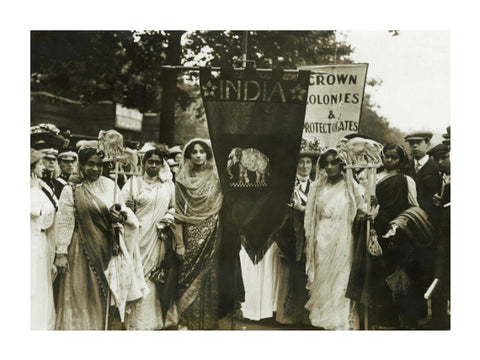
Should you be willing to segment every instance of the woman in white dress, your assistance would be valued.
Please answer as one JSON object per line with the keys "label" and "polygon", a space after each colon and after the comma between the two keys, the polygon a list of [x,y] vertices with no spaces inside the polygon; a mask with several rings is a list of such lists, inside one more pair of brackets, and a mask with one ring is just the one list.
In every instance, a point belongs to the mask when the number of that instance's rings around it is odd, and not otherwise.
{"label": "woman in white dress", "polygon": [[352,179],[345,179],[343,172],[343,164],[336,151],[332,149],[325,152],[318,161],[320,171],[318,171],[317,180],[312,184],[308,197],[305,215],[306,247],[306,270],[308,278],[307,285],[309,292],[309,299],[305,307],[309,312],[310,320],[313,326],[335,330],[347,330],[358,329],[358,317],[354,302],[345,296],[347,286],[349,278],[353,253],[353,240],[352,225],[358,208],[365,211],[365,203],[360,193],[358,184]]}
{"label": "woman in white dress", "polygon": [[56,210],[53,204],[42,189],[43,183],[41,179],[44,168],[42,160],[44,154],[38,150],[31,149],[31,168],[30,201],[30,226],[31,230],[30,243],[31,258],[30,277],[31,281],[30,294],[30,302],[31,330],[53,330],[55,325],[55,310],[53,297],[52,274],[55,268],[49,254],[46,232],[53,224]]}
{"label": "woman in white dress", "polygon": [[[159,235],[159,226],[173,223],[175,210],[174,195],[174,186],[170,170],[166,163],[167,153],[157,149],[153,149],[146,152],[142,160],[144,174],[139,177],[134,177],[125,183],[122,192],[126,205],[133,209],[140,223],[139,234],[139,247],[145,279],[149,289],[148,294],[142,299],[132,304],[127,312],[126,323],[127,330],[155,330],[177,325],[178,319],[175,302],[176,298],[172,297],[172,304],[161,304],[159,292],[156,285],[150,278],[153,271],[159,268],[165,258],[166,248],[166,242],[170,239],[162,239]],[[170,307],[164,317],[162,306]]]}

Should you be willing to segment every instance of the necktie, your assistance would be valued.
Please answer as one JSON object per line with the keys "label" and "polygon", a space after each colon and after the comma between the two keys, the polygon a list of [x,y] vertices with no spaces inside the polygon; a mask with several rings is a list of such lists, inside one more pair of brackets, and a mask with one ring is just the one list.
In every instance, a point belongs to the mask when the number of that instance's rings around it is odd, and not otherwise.
{"label": "necktie", "polygon": [[415,171],[417,174],[420,169],[420,165],[418,161],[416,159],[415,162]]}

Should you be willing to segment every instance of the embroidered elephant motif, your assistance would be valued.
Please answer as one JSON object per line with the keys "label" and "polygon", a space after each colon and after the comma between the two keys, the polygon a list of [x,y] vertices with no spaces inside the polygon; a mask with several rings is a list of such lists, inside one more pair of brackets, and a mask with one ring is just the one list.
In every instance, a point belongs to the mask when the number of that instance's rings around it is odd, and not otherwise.
{"label": "embroidered elephant motif", "polygon": [[238,181],[241,184],[249,184],[251,181],[248,175],[248,171],[255,172],[255,184],[262,184],[266,183],[266,177],[268,174],[268,169],[269,161],[268,157],[261,152],[253,148],[242,149],[240,148],[235,148],[231,150],[228,158],[227,167],[227,171],[231,180],[235,177],[232,171],[232,167],[237,164],[239,168]]}

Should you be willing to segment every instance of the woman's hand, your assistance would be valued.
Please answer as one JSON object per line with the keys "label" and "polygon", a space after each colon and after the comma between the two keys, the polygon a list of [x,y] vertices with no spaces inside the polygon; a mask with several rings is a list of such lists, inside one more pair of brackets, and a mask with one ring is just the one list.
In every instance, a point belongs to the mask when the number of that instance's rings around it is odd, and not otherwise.
{"label": "woman's hand", "polygon": [[125,221],[125,215],[120,210],[120,205],[118,204],[114,204],[110,209],[110,217],[112,222],[121,223]]}
{"label": "woman's hand", "polygon": [[55,258],[54,264],[57,268],[59,274],[63,274],[68,271],[69,271],[69,265],[68,258],[66,254],[57,254]]}
{"label": "woman's hand", "polygon": [[185,256],[185,247],[181,245],[177,245],[175,251],[177,256],[180,261],[183,261]]}
{"label": "woman's hand", "polygon": [[126,200],[125,205],[131,209],[131,210],[135,212],[135,201],[132,199],[128,199],[130,200]]}

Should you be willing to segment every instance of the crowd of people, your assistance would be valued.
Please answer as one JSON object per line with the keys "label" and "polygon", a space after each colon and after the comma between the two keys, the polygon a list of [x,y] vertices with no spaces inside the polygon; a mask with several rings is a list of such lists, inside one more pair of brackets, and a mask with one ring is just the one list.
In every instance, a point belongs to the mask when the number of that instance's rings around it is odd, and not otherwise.
{"label": "crowd of people", "polygon": [[[135,152],[136,161],[114,173],[112,163],[96,141],[80,141],[75,148],[59,149],[47,143],[31,144],[31,328],[42,330],[102,330],[111,328],[111,318],[117,315],[126,330],[155,330],[166,329],[213,330],[219,328],[219,303],[218,260],[221,239],[223,195],[210,141],[196,138],[181,146],[169,146],[150,143]],[[349,167],[339,151],[332,149],[322,152],[302,149],[299,154],[294,188],[281,225],[275,232],[275,240],[259,262],[253,264],[242,247],[239,254],[245,296],[239,310],[245,319],[273,318],[280,324],[301,324],[306,327],[333,330],[380,329],[450,329],[450,126],[442,143],[431,147],[432,133],[423,131],[409,134],[405,137],[411,154],[400,144],[386,143],[381,150],[381,165],[375,175],[374,193],[368,194],[357,173]]]}

